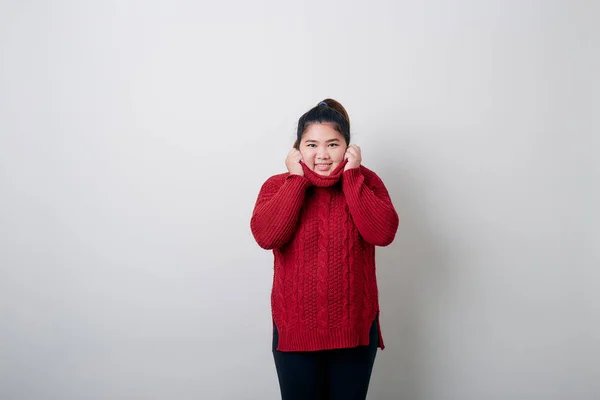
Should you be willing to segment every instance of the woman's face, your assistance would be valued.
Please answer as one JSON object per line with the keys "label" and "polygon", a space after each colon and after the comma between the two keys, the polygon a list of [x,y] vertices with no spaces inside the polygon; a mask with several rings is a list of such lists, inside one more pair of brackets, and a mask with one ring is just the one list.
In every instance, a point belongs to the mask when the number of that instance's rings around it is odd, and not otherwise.
{"label": "woman's face", "polygon": [[339,164],[343,162],[347,146],[343,135],[333,128],[332,124],[328,123],[312,123],[305,131],[299,146],[299,150],[302,156],[303,161],[308,168],[322,175],[328,176]]}

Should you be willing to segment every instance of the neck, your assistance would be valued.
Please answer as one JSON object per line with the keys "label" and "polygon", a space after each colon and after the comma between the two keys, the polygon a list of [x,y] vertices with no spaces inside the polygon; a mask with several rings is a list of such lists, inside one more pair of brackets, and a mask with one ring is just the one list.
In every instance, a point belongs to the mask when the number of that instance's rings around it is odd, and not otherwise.
{"label": "neck", "polygon": [[304,173],[305,178],[309,180],[314,186],[321,187],[327,187],[332,186],[339,181],[344,170],[345,165],[347,164],[347,160],[345,160],[339,165],[328,175],[322,175],[308,168],[305,163],[301,162]]}

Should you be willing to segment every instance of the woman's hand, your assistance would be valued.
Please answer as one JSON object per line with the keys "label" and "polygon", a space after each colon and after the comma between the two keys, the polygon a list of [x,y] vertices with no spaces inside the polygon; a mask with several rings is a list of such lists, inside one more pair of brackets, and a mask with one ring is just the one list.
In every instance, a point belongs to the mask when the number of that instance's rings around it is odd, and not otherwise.
{"label": "woman's hand", "polygon": [[360,146],[352,145],[347,148],[344,158],[349,160],[345,167],[343,171],[347,171],[348,169],[357,168],[361,165],[362,158],[361,155],[361,151]]}
{"label": "woman's hand", "polygon": [[304,176],[304,172],[302,167],[300,163],[302,160],[302,156],[299,150],[293,148],[288,154],[285,162],[288,170],[290,174],[301,175],[299,176]]}

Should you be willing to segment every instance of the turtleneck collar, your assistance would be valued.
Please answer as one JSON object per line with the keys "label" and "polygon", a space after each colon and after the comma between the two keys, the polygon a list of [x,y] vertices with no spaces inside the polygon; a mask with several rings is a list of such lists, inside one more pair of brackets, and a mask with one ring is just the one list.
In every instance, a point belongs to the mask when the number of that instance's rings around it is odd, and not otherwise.
{"label": "turtleneck collar", "polygon": [[335,185],[340,179],[344,170],[344,168],[348,161],[349,160],[345,159],[332,171],[330,175],[321,175],[314,171],[308,168],[304,162],[299,162],[302,166],[304,173],[304,177],[310,181],[313,186],[322,187],[329,187]]}

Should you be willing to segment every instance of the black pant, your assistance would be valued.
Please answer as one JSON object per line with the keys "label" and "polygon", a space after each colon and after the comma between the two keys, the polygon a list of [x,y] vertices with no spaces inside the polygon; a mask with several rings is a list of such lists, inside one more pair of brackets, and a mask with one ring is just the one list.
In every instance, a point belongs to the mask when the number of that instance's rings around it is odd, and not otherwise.
{"label": "black pant", "polygon": [[276,350],[278,339],[278,333],[275,326],[273,341],[273,353],[282,396],[282,400],[365,400],[367,394],[372,370],[378,346],[378,334],[376,321],[370,329],[370,342],[368,346],[361,346],[353,348],[306,352],[284,352]]}

